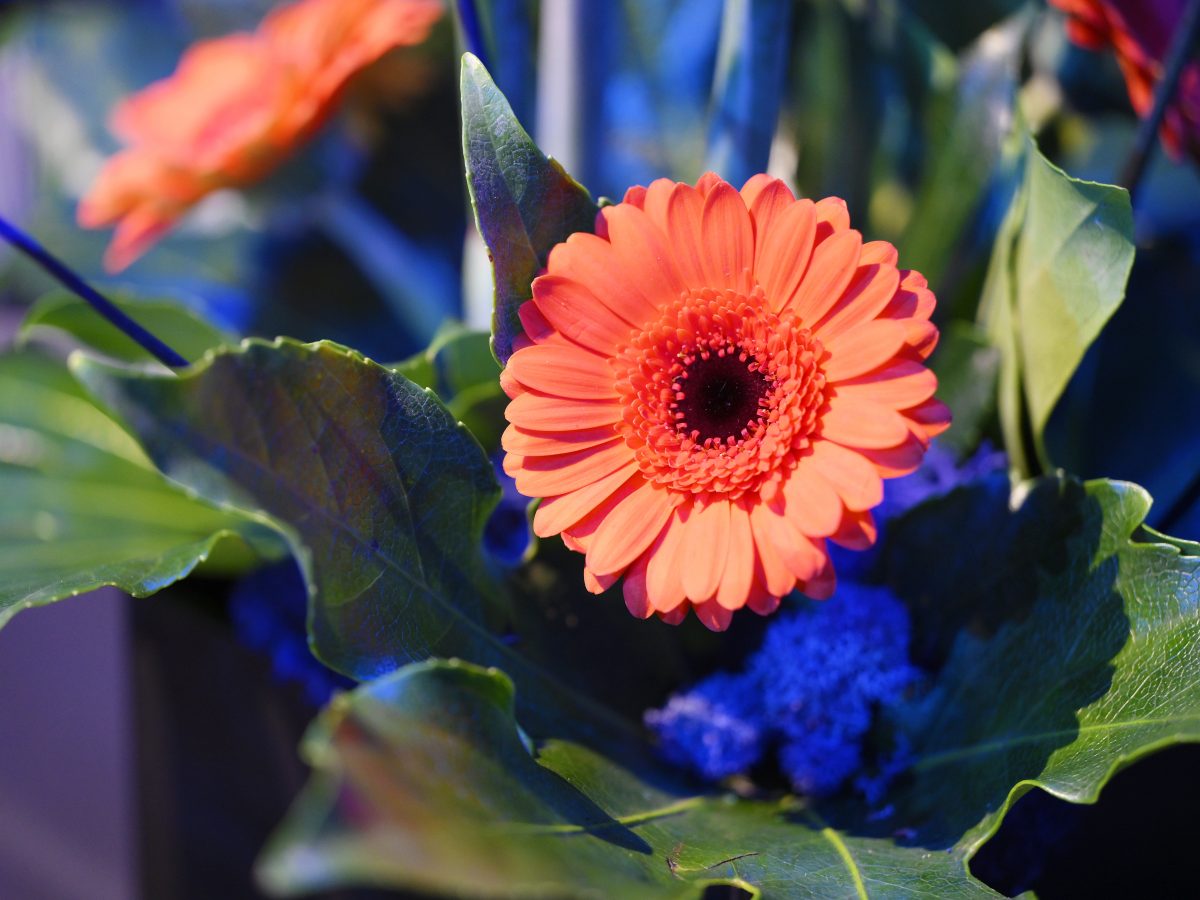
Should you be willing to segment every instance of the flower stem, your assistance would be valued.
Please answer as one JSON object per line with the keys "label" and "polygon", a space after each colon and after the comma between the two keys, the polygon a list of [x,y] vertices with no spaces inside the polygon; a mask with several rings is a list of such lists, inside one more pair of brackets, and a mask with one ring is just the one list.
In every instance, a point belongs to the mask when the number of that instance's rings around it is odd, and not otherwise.
{"label": "flower stem", "polygon": [[1141,122],[1133,149],[1124,166],[1119,181],[1131,194],[1135,195],[1148,163],[1168,106],[1174,99],[1183,70],[1200,33],[1200,0],[1190,0],[1179,23],[1164,64],[1162,77],[1155,90],[1154,101],[1150,114]]}
{"label": "flower stem", "polygon": [[102,316],[166,366],[173,368],[182,368],[190,365],[186,359],[136,322],[28,235],[0,216],[0,236],[23,253],[64,286],[87,302]]}

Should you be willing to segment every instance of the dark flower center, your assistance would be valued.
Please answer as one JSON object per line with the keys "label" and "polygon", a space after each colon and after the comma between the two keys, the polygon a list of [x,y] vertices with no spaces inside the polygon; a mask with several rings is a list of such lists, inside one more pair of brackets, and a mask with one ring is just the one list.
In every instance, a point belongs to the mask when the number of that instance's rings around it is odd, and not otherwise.
{"label": "dark flower center", "polygon": [[698,432],[696,438],[701,444],[712,437],[725,443],[731,438],[736,441],[759,417],[762,403],[773,382],[760,371],[754,358],[743,353],[730,352],[723,356],[711,354],[694,358],[675,381],[677,430],[688,434]]}

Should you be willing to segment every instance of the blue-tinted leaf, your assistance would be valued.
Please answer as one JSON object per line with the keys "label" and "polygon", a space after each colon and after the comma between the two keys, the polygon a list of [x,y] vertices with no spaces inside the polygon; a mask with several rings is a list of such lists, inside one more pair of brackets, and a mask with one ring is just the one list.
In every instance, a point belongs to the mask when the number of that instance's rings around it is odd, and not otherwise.
{"label": "blue-tinted leaf", "polygon": [[899,847],[893,841],[841,835],[796,800],[749,802],[727,796],[678,793],[579,744],[555,740],[529,746],[514,717],[513,685],[503,674],[451,662],[410,666],[336,701],[308,733],[304,752],[318,771],[260,861],[260,878],[272,892],[293,893],[343,885],[368,884],[465,896],[700,898],[709,885],[736,885],[760,897],[997,897],[967,875],[958,857]]}
{"label": "blue-tinted leaf", "polygon": [[493,321],[493,350],[502,364],[511,356],[513,340],[522,331],[516,310],[531,296],[531,282],[546,262],[550,249],[575,231],[592,231],[597,209],[587,191],[540,151],[514,116],[508,103],[478,60],[466,53],[462,65],[461,90],[464,153],[468,183],[478,228],[489,250],[494,270],[495,306]]}

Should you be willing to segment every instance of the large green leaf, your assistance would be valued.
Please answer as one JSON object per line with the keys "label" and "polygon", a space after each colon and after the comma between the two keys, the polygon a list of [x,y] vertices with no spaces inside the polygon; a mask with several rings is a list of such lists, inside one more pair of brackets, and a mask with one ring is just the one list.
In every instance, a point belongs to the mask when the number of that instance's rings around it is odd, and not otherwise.
{"label": "large green leaf", "polygon": [[452,415],[466,426],[487,451],[499,450],[501,434],[505,426],[504,411],[508,401],[499,384],[499,368],[489,349],[489,336],[486,332],[472,331],[456,321],[442,325],[427,349],[391,368],[419,386],[433,389],[443,401]]}
{"label": "large green leaf", "polygon": [[1048,418],[1085,352],[1122,301],[1133,260],[1132,219],[1128,193],[1121,188],[1073,179],[1045,159],[1030,139],[1025,155],[1023,181],[999,233],[980,309],[980,318],[1002,355],[999,405],[1001,422],[1010,456],[1019,473],[1030,474],[1035,463],[1028,454],[1029,443],[1043,468],[1049,465],[1041,438]]}
{"label": "large green leaf", "polygon": [[20,610],[72,596],[109,584],[141,597],[150,594],[187,575],[221,546],[226,564],[234,569],[250,561],[247,542],[269,555],[274,544],[266,528],[237,513],[220,510],[170,485],[152,466],[135,442],[86,397],[61,363],[30,353],[0,355],[0,564],[0,625]]}
{"label": "large green leaf", "polygon": [[317,773],[266,850],[258,871],[263,884],[274,892],[289,893],[347,884],[371,884],[469,896],[699,898],[707,885],[734,884],[766,897],[997,897],[968,876],[956,856],[900,847],[890,840],[850,837],[834,830],[798,801],[756,802],[679,791],[632,772],[584,746],[560,740],[531,744],[515,721],[512,683],[503,674],[450,661],[413,665],[338,699],[311,729],[304,751]]}
{"label": "large green leaf", "polygon": [[[146,350],[101,316],[87,303],[71,292],[55,291],[41,298],[30,308],[17,339],[23,343],[48,330],[63,331],[87,346],[115,359],[139,362],[153,359]],[[108,296],[112,302],[189,361],[197,360],[209,349],[232,342],[236,339],[212,325],[179,301],[168,299],[146,299],[130,293],[115,293]]]}
{"label": "large green leaf", "polygon": [[916,650],[928,665],[945,661],[929,693],[896,717],[911,743],[913,758],[907,780],[887,798],[893,812],[878,824],[886,833],[901,827],[923,846],[971,854],[997,827],[1010,805],[1034,785],[1071,802],[1094,803],[1106,781],[1118,770],[1151,751],[1177,742],[1200,740],[1200,546],[1176,540],[1162,541],[1140,527],[1151,502],[1144,490],[1128,483],[1047,478],[1024,485],[1012,499],[1003,478],[961,491],[921,507],[895,526],[889,538],[885,568],[895,589],[913,604]]}
{"label": "large green leaf", "polygon": [[[482,664],[504,666],[523,688],[527,720],[547,733],[562,722],[592,729],[580,710],[590,705],[516,651],[498,635],[507,600],[486,571],[480,547],[483,526],[500,493],[492,467],[477,443],[431,392],[352,351],[327,342],[306,345],[288,339],[244,341],[237,349],[219,350],[176,377],[76,357],[75,372],[90,389],[125,420],[160,469],[212,501],[258,512],[285,533],[310,580],[309,634],[315,653],[331,667],[362,680],[431,656],[458,656]],[[623,721],[596,710],[595,716],[612,724],[615,742],[624,738]]]}
{"label": "large green leaf", "polygon": [[493,350],[502,364],[510,357],[514,338],[522,332],[517,313],[520,304],[531,297],[532,280],[545,265],[550,250],[574,232],[593,230],[597,208],[586,189],[573,180],[556,161],[547,158],[517,121],[510,106],[479,60],[467,53],[462,61],[461,92],[464,155],[468,185],[477,225],[488,248],[494,271],[495,299],[493,326]]}

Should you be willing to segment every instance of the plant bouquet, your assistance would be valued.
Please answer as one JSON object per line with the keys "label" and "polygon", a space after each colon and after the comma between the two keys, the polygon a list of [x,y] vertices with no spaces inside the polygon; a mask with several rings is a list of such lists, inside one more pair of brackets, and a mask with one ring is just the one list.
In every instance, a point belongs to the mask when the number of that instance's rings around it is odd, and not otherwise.
{"label": "plant bouquet", "polygon": [[[1200,739],[1200,545],[1167,534],[1197,533],[1195,317],[1177,288],[1194,269],[1195,198],[1197,2],[988,2],[969,12],[930,3],[661,2],[634,7],[574,3],[294,0],[191,45],[166,77],[128,93],[110,117],[121,146],[72,191],[64,178],[35,192],[3,234],[67,287],[33,303],[0,367],[0,619],[105,585],[147,596],[195,572],[237,584],[213,597],[236,630],[323,705],[300,747],[312,776],[258,859],[256,880],[272,896],[365,885],[430,895],[641,897],[986,897],[1034,886],[1039,868],[986,862],[987,844],[1024,795],[1093,804],[1113,774],[1159,748]],[[67,40],[72,28],[137,28],[121,13],[82,26],[45,13],[16,13],[13,42]],[[65,265],[97,256],[82,229],[113,230],[103,261],[123,287]],[[463,164],[435,138],[457,96]],[[19,297],[38,282],[13,259],[8,279]],[[1039,842],[1036,811],[1007,840]],[[1139,267],[1129,189],[1138,191]],[[435,87],[453,56],[459,82]],[[1158,134],[1177,162],[1154,159]]]}

